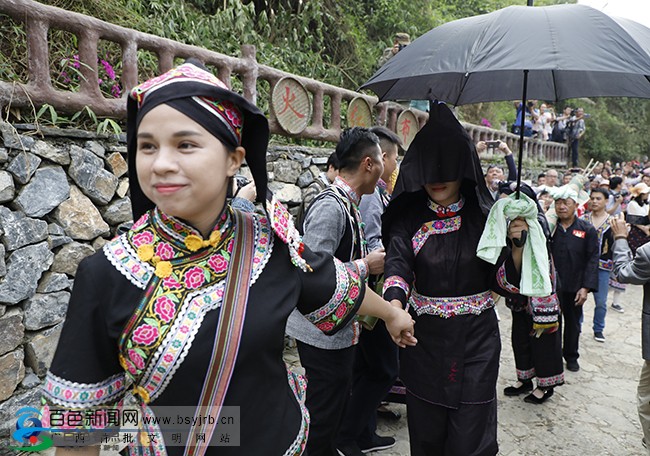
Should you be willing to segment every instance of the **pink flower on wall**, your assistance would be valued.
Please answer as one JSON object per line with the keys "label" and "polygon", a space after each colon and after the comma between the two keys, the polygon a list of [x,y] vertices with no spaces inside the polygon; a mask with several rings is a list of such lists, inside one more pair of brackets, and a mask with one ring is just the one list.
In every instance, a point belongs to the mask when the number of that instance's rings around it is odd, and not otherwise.
{"label": "pink flower on wall", "polygon": [[143,359],[142,356],[132,349],[131,349],[129,350],[128,351],[128,355],[130,359],[138,369],[142,370],[143,369],[145,364]]}
{"label": "pink flower on wall", "polygon": [[160,319],[166,323],[169,323],[173,318],[175,314],[176,308],[175,303],[170,299],[166,296],[162,296],[157,298],[154,305],[154,312]]}
{"label": "pink flower on wall", "polygon": [[133,244],[137,247],[139,247],[144,244],[152,244],[154,240],[154,238],[153,234],[149,231],[145,231],[138,233],[133,236]]}
{"label": "pink flower on wall", "polygon": [[134,332],[133,337],[133,341],[139,344],[150,345],[155,342],[158,336],[159,332],[157,327],[147,324],[143,324],[137,328]]}
{"label": "pink flower on wall", "polygon": [[156,246],[155,253],[155,254],[161,258],[161,260],[168,260],[172,258],[174,253],[174,251],[171,245],[167,243],[163,242],[161,242]]}
{"label": "pink flower on wall", "polygon": [[216,254],[211,256],[208,260],[208,264],[212,270],[219,274],[225,272],[228,266],[228,262],[226,260],[221,254]]}
{"label": "pink flower on wall", "polygon": [[196,266],[191,268],[185,273],[184,278],[184,283],[187,288],[194,289],[199,288],[205,281],[205,273],[200,267]]}

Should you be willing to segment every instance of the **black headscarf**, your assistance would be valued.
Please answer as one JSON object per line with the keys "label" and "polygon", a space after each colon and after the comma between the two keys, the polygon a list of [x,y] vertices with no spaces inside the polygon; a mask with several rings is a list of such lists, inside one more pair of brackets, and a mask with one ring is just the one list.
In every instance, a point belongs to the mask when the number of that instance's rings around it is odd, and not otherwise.
{"label": "black headscarf", "polygon": [[[256,187],[258,201],[264,201],[267,196],[266,154],[269,137],[268,121],[259,109],[244,98],[229,89],[197,61],[189,60],[186,63],[135,87],[131,92],[127,102],[127,140],[130,193],[134,220],[138,219],[147,211],[154,207],[154,203],[145,196],[139,184],[136,169],[137,131],[142,117],[153,108],[161,104],[166,104],[191,118],[229,147],[234,149],[240,144],[246,151],[246,161],[251,171]],[[225,111],[214,115],[215,110]]]}
{"label": "black headscarf", "polygon": [[424,184],[448,182],[462,180],[461,192],[465,198],[476,202],[486,216],[493,203],[493,199],[486,186],[479,158],[472,139],[447,106],[433,101],[430,105],[429,120],[417,134],[410,145],[400,166],[398,178],[390,202],[382,219],[383,238],[387,239],[392,221],[402,216],[412,200],[421,198]]}

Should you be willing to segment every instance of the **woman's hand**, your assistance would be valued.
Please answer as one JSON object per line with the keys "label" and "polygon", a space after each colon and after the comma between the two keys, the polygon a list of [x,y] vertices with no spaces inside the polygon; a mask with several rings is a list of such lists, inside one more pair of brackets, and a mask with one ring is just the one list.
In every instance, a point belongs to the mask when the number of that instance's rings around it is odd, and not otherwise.
{"label": "woman's hand", "polygon": [[[529,229],[527,222],[522,218],[518,218],[510,222],[508,229],[508,238],[512,241],[515,239],[520,240],[523,231],[528,231]],[[524,247],[518,247],[513,244],[513,249],[520,249]]]}
{"label": "woman's hand", "polygon": [[257,194],[256,193],[256,187],[254,182],[251,182],[240,188],[236,195],[241,198],[247,199],[248,201],[255,202]]}
{"label": "woman's hand", "polygon": [[414,336],[414,322],[409,313],[402,309],[399,309],[392,305],[390,307],[391,310],[388,316],[385,320],[386,327],[392,338],[395,343],[402,348],[406,348],[406,346],[414,346],[417,344],[417,340]]}

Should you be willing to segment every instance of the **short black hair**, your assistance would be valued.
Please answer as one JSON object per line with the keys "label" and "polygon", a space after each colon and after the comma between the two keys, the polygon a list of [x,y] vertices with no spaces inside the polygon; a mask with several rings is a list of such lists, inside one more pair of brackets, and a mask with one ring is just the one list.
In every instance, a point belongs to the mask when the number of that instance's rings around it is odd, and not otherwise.
{"label": "short black hair", "polygon": [[380,146],[385,143],[394,144],[398,146],[398,147],[402,147],[402,142],[400,138],[397,134],[383,126],[375,126],[369,130],[378,137],[380,141]]}
{"label": "short black hair", "polygon": [[538,175],[538,179],[544,177],[546,177],[546,173],[543,172]]}
{"label": "short black hair", "polygon": [[332,152],[328,158],[328,159],[326,163],[327,170],[330,166],[336,170],[340,169],[339,168],[338,159],[336,155],[336,152]]}
{"label": "short black hair", "polygon": [[344,130],[341,134],[339,142],[336,147],[336,156],[338,160],[340,170],[356,170],[363,159],[373,151],[373,146],[379,146],[379,138],[367,128],[363,127],[354,127]]}
{"label": "short black hair", "polygon": [[590,195],[594,193],[600,193],[605,197],[603,198],[608,199],[610,195],[610,192],[606,189],[599,187],[596,188],[591,190],[591,191]]}
{"label": "short black hair", "polygon": [[617,176],[613,176],[610,180],[609,178],[610,184],[610,189],[614,189],[621,185],[623,181],[623,180],[621,177]]}

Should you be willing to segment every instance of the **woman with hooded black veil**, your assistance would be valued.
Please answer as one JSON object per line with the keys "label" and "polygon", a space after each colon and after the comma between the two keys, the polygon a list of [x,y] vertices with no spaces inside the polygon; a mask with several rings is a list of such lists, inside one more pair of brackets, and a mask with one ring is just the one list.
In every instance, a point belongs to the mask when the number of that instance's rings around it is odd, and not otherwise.
{"label": "woman with hooded black veil", "polygon": [[[432,103],[428,122],[415,137],[405,156],[391,201],[383,217],[383,234],[387,248],[385,271],[384,298],[394,305],[407,308],[416,322],[418,345],[400,350],[400,378],[405,385],[411,455],[416,456],[431,455],[484,456],[497,454],[496,387],[501,343],[491,290],[508,295],[497,283],[497,270],[501,265],[508,269],[508,277],[516,277],[521,264],[521,248],[504,252],[495,266],[477,258],[476,251],[493,200],[486,186],[474,143],[446,105]],[[522,220],[510,224],[508,236],[517,238],[527,226]]]}

